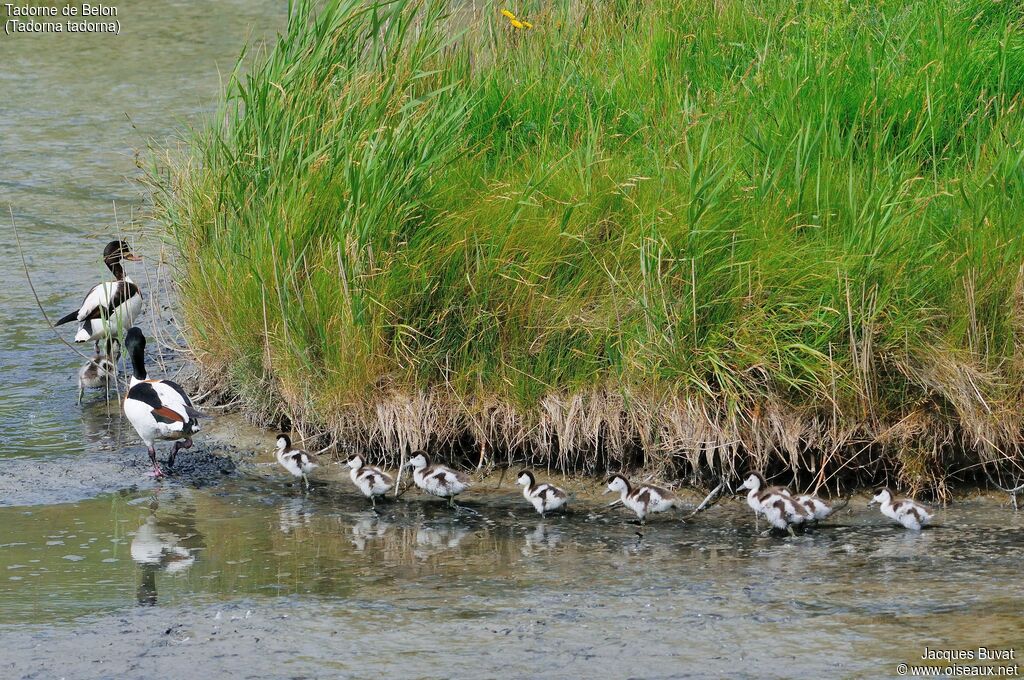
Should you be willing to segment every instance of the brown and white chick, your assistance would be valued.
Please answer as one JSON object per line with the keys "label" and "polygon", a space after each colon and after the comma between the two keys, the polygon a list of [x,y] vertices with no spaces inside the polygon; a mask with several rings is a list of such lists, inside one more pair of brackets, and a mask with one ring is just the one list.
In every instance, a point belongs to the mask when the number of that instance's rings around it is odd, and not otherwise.
{"label": "brown and white chick", "polygon": [[877,491],[868,505],[880,504],[882,514],[896,521],[908,529],[919,531],[932,520],[932,514],[928,512],[924,506],[911,499],[905,498],[896,498],[891,490],[886,487]]}
{"label": "brown and white chick", "polygon": [[350,469],[350,477],[355,486],[371,501],[372,506],[375,510],[376,497],[383,496],[394,487],[394,480],[392,476],[376,467],[367,465],[361,455],[355,454],[346,462]]}
{"label": "brown and white chick", "polygon": [[625,476],[618,474],[608,477],[606,493],[618,492],[620,496],[619,502],[636,514],[641,524],[645,524],[647,516],[650,514],[668,511],[677,505],[677,500],[673,493],[659,486],[645,484],[633,487]]}
{"label": "brown and white chick", "polygon": [[521,470],[517,477],[517,484],[524,486],[523,495],[543,517],[548,513],[560,509],[566,505],[568,497],[564,490],[554,485],[548,483],[538,484],[532,472],[528,470]]}
{"label": "brown and white chick", "polygon": [[809,517],[807,511],[792,495],[785,487],[769,487],[762,476],[755,472],[749,474],[740,488],[748,490],[747,497],[747,503],[755,513],[755,517],[764,516],[768,521],[772,528],[794,534],[793,525],[802,525]]}

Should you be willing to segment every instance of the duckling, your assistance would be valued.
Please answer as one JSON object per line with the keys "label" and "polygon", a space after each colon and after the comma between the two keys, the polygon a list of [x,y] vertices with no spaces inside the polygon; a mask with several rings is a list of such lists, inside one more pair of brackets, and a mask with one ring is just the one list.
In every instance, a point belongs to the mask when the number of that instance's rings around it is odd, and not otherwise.
{"label": "duckling", "polygon": [[833,511],[833,507],[820,498],[816,496],[808,494],[803,494],[795,497],[796,502],[803,506],[808,516],[808,519],[818,522],[830,516]]}
{"label": "duckling", "polygon": [[82,403],[85,390],[102,388],[108,390],[111,383],[116,377],[116,364],[119,354],[120,343],[115,339],[107,341],[107,355],[96,354],[80,368],[78,376],[78,405]]}
{"label": "duckling", "polygon": [[547,513],[563,507],[567,503],[568,497],[564,490],[550,483],[537,484],[533,474],[528,470],[522,470],[517,477],[517,484],[524,486],[523,493],[526,500],[530,501],[543,518]]}
{"label": "duckling", "polygon": [[772,528],[788,532],[795,536],[793,525],[802,525],[809,517],[807,510],[793,498],[792,494],[785,487],[768,487],[763,477],[758,472],[750,473],[740,488],[749,490],[747,496],[747,503],[755,511],[755,518],[764,515]]}
{"label": "duckling", "polygon": [[192,435],[200,431],[198,419],[203,414],[194,408],[191,401],[180,385],[170,380],[152,380],[147,378],[144,357],[146,339],[139,327],[131,327],[126,334],[125,345],[132,361],[133,373],[123,404],[124,413],[146,445],[153,468],[152,477],[162,477],[164,473],[157,461],[154,443],[156,439],[175,441],[167,463],[168,468],[172,467],[178,449],[192,447]]}
{"label": "duckling", "polygon": [[618,492],[620,496],[619,501],[637,515],[641,525],[645,524],[648,514],[664,512],[677,506],[677,499],[670,491],[654,485],[641,485],[633,488],[627,478],[620,474],[615,474],[607,479],[607,489],[604,493]]}
{"label": "duckling", "polygon": [[366,465],[362,455],[356,454],[347,461],[347,465],[351,468],[350,475],[352,481],[361,492],[370,499],[374,510],[376,497],[385,495],[394,485],[394,478],[376,467]]}
{"label": "duckling", "polygon": [[427,454],[422,451],[416,451],[405,466],[413,468],[413,480],[417,487],[429,494],[447,499],[449,507],[458,508],[454,501],[455,496],[459,495],[470,487],[469,477],[462,473],[438,464],[432,465]]}
{"label": "duckling", "polygon": [[880,509],[882,514],[896,521],[908,529],[919,531],[930,522],[933,516],[922,505],[911,499],[905,498],[895,498],[890,488],[886,487],[878,490],[868,504],[869,507],[877,503],[881,505]]}
{"label": "duckling", "polygon": [[97,355],[99,351],[99,340],[103,338],[114,338],[131,325],[142,309],[143,299],[138,286],[124,273],[121,260],[138,261],[142,258],[132,253],[129,245],[120,239],[107,243],[103,253],[104,263],[114,276],[115,281],[100,283],[89,291],[79,309],[66,315],[56,322],[57,326],[76,320],[80,325],[74,339],[76,343],[94,341]]}
{"label": "duckling", "polygon": [[306,451],[299,449],[293,449],[290,437],[283,433],[277,435],[277,445],[276,456],[277,460],[282,467],[295,477],[301,477],[307,490],[311,487],[307,476],[320,466],[315,457]]}

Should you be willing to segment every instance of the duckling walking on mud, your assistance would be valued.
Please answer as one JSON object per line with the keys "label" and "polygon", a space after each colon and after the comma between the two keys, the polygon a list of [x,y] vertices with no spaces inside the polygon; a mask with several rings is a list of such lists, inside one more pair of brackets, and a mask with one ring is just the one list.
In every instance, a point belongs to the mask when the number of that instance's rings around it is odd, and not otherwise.
{"label": "duckling walking on mud", "polygon": [[350,478],[355,485],[371,502],[373,509],[375,510],[376,497],[385,495],[394,485],[394,479],[390,475],[376,467],[367,465],[361,455],[357,454],[348,459],[347,464],[350,468]]}
{"label": "duckling walking on mud", "polygon": [[905,498],[895,498],[893,492],[886,487],[877,491],[868,505],[880,504],[882,514],[896,521],[906,528],[915,531],[919,531],[930,522],[933,516],[922,505],[911,499]]}
{"label": "duckling walking on mud", "polygon": [[438,464],[431,464],[429,456],[424,451],[416,451],[405,466],[413,468],[413,480],[417,487],[431,495],[447,499],[449,507],[456,509],[464,509],[454,503],[454,498],[470,487],[470,481],[467,475]]}
{"label": "duckling walking on mud", "polygon": [[625,476],[618,473],[608,478],[605,494],[615,492],[620,494],[619,502],[636,514],[641,525],[645,524],[648,515],[667,511],[677,506],[677,499],[671,492],[658,486],[647,484],[641,485],[634,488]]}
{"label": "duckling walking on mud", "polygon": [[308,477],[319,465],[315,457],[307,451],[292,448],[292,443],[288,434],[278,434],[276,456],[277,460],[282,467],[295,477],[303,480],[306,490],[310,488]]}
{"label": "duckling walking on mud", "polygon": [[568,497],[564,490],[550,483],[537,484],[533,473],[528,470],[522,470],[517,477],[517,484],[524,486],[523,495],[544,518],[547,513],[563,507],[567,503]]}

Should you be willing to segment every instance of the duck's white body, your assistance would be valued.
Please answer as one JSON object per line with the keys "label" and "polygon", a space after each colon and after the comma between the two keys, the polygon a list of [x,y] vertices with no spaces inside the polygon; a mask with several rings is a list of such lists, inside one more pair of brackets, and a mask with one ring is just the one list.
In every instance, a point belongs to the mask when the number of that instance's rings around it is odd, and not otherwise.
{"label": "duck's white body", "polygon": [[882,514],[894,520],[909,530],[919,531],[931,521],[933,516],[925,507],[913,500],[904,498],[895,498],[889,489],[883,489],[873,497],[872,503],[879,503]]}
{"label": "duck's white body", "polygon": [[370,500],[374,506],[376,497],[385,495],[394,485],[394,479],[388,474],[376,467],[367,465],[361,456],[355,455],[348,462],[350,469],[350,477],[354,485]]}
{"label": "duck's white body", "polygon": [[825,519],[832,514],[833,508],[823,500],[813,495],[804,494],[796,496],[795,500],[802,505],[809,517],[815,521],[819,521]]}
{"label": "duck's white body", "polygon": [[123,271],[122,260],[137,261],[141,258],[133,254],[127,242],[118,240],[109,242],[104,250],[103,257],[104,262],[114,276],[116,280],[101,283],[90,289],[79,309],[59,319],[55,326],[76,321],[79,327],[74,338],[77,343],[95,342],[98,352],[100,339],[118,337],[131,327],[143,308],[143,299],[140,289]]}
{"label": "duck's white body", "polygon": [[122,280],[98,284],[88,294],[77,314],[79,328],[74,338],[76,343],[95,342],[101,339],[118,337],[132,325],[143,309],[143,299],[138,286],[126,275]]}
{"label": "duck's white body", "polygon": [[803,524],[810,516],[807,511],[792,495],[787,489],[780,487],[767,487],[763,478],[755,473],[748,476],[741,488],[748,489],[747,498],[748,505],[758,515],[764,516],[768,522],[773,528],[785,531],[791,531],[791,526]]}
{"label": "duck's white body", "polygon": [[633,487],[626,478],[621,475],[614,475],[609,479],[606,493],[611,492],[618,492],[623,505],[635,513],[642,524],[645,522],[648,515],[668,511],[676,506],[677,500],[672,493],[660,487],[648,484]]}
{"label": "duck's white body", "polygon": [[147,379],[144,363],[145,338],[140,329],[133,327],[127,331],[125,344],[131,356],[134,371],[123,404],[124,413],[148,448],[155,477],[163,476],[163,471],[157,462],[154,445],[156,440],[175,441],[167,465],[172,467],[178,449],[192,447],[191,437],[201,429],[197,418],[200,414],[193,406],[191,401],[179,384],[169,380],[153,380]]}
{"label": "duck's white body", "polygon": [[566,505],[568,497],[564,490],[550,483],[537,484],[531,472],[524,470],[517,476],[517,483],[523,486],[523,497],[530,502],[543,517],[548,513],[560,509]]}
{"label": "duck's white body", "polygon": [[281,466],[293,476],[302,479],[307,489],[311,486],[307,476],[320,466],[311,454],[304,450],[292,448],[290,438],[284,434],[279,434],[277,440],[276,459]]}
{"label": "duck's white body", "polygon": [[417,487],[429,494],[449,500],[449,505],[454,505],[453,498],[465,491],[471,486],[468,477],[462,473],[441,465],[432,465],[427,455],[422,452],[415,452],[406,465],[413,468],[413,480]]}

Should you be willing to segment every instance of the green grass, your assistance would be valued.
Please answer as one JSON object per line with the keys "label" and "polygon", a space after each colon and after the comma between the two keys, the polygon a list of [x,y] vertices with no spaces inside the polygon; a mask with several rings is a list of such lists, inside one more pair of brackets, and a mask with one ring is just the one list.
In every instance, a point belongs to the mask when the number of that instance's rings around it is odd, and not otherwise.
{"label": "green grass", "polygon": [[939,487],[985,460],[1020,467],[1024,314],[1024,128],[1020,113],[1024,73],[1024,14],[1015,3],[984,0],[863,1],[645,0],[530,2],[509,7],[534,27],[517,31],[491,4],[445,16],[431,6],[329,1],[316,10],[298,3],[276,45],[230,82],[217,119],[193,132],[187,157],[166,157],[153,172],[158,216],[181,248],[179,283],[192,346],[206,367],[262,421],[290,419],[303,434],[354,440],[392,456],[408,446],[466,453],[486,443],[496,458],[518,458],[575,470],[643,466],[667,474],[718,474],[748,467],[783,468],[819,479],[892,476],[915,487]]}

